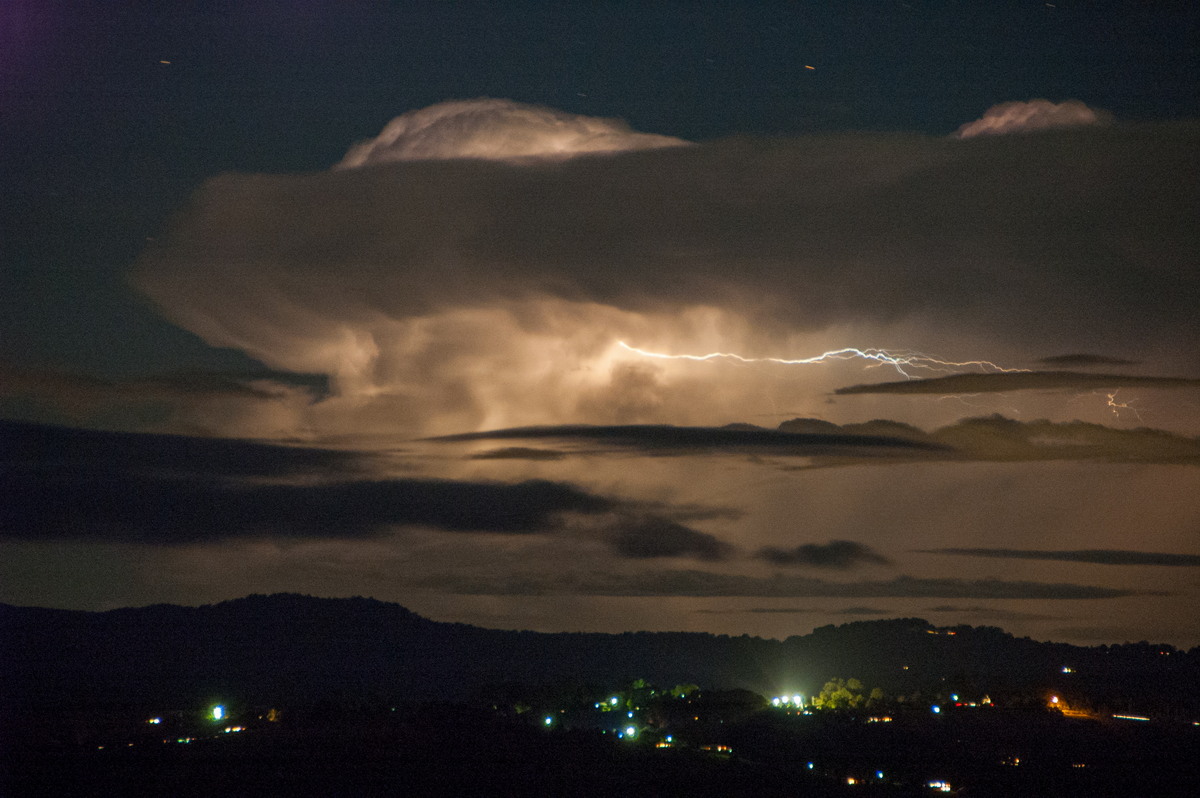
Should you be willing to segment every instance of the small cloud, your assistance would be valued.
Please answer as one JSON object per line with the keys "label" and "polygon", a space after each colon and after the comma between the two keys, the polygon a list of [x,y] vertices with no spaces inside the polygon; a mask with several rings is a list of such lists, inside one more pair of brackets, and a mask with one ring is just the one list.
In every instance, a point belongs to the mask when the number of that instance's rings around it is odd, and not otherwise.
{"label": "small cloud", "polygon": [[566,453],[554,450],[523,447],[505,447],[471,455],[472,460],[503,460],[512,459],[542,461],[560,460],[566,457]]}
{"label": "small cloud", "polygon": [[621,120],[589,117],[503,99],[480,98],[462,101],[449,101],[405,113],[389,122],[377,137],[353,145],[336,168],[358,168],[391,162],[458,159],[508,161],[528,159],[562,159],[583,154],[620,152],[683,145],[689,143],[673,137],[636,132]]}
{"label": "small cloud", "polygon": [[614,525],[608,532],[610,544],[615,552],[627,558],[640,559],[671,557],[686,557],[709,561],[724,560],[732,551],[732,547],[720,541],[711,535],[695,530],[671,520],[653,515],[646,515],[641,517],[627,518]]}
{"label": "small cloud", "polygon": [[980,119],[962,125],[954,135],[958,138],[963,139],[984,135],[999,135],[1034,131],[1055,128],[1110,124],[1113,116],[1107,111],[1091,108],[1077,100],[1068,100],[1061,103],[1054,103],[1045,99],[1034,99],[1027,102],[1016,101],[998,104],[988,108]]}
{"label": "small cloud", "polygon": [[1196,567],[1200,565],[1200,555],[1104,549],[1084,550],[1034,550],[991,548],[941,548],[939,549],[913,550],[917,553],[928,553],[991,558],[1041,560],[1101,564],[1107,565]]}
{"label": "small cloud", "polygon": [[774,547],[767,547],[760,550],[756,556],[775,565],[786,566],[805,566],[846,570],[861,564],[889,564],[890,560],[878,554],[865,545],[857,542],[844,540],[833,540],[826,544],[804,544],[791,549],[782,549]]}

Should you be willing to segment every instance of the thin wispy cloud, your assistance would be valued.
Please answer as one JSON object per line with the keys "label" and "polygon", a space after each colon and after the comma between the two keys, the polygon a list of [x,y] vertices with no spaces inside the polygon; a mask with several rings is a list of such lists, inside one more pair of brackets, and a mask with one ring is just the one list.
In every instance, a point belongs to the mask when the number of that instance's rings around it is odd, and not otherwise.
{"label": "thin wispy cloud", "polygon": [[948,376],[857,385],[836,389],[837,395],[884,394],[970,394],[1035,390],[1080,390],[1138,388],[1171,389],[1200,389],[1200,379],[1179,377],[1145,376],[1062,371],[1032,371],[1026,372],[975,374],[956,374]]}
{"label": "thin wispy cloud", "polygon": [[1107,549],[1061,550],[1042,550],[991,548],[942,548],[913,550],[917,553],[937,554],[989,558],[1039,560],[1125,566],[1200,567],[1200,554],[1188,554]]}

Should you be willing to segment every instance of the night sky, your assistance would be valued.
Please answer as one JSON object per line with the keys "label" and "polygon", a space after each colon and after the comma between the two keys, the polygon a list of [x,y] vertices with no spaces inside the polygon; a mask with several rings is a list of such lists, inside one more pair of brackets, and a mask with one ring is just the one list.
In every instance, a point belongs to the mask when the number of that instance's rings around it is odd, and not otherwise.
{"label": "night sky", "polygon": [[1200,36],[1200,8],[1193,3],[1075,2],[628,3],[210,2],[161,4],[8,0],[0,12],[0,437],[0,602],[93,610],[163,602],[198,604],[275,591],[394,600],[434,619],[544,631],[662,629],[784,636],[851,619],[916,616],[1083,644],[1145,640],[1200,644]]}

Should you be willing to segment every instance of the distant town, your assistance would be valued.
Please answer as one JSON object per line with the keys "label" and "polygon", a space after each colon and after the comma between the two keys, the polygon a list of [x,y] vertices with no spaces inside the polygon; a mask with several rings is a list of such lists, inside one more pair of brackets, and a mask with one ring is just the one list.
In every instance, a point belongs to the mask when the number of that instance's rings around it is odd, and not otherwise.
{"label": "distant town", "polygon": [[[5,653],[3,795],[108,795],[140,782],[146,794],[350,794],[611,795],[629,791],[693,795],[1189,795],[1200,785],[1194,767],[1200,748],[1200,717],[1195,698],[1196,653],[1147,644],[1088,649],[1018,640],[997,630],[933,627],[917,619],[846,624],[791,641],[661,635],[540,635],[439,624],[378,601],[256,596],[207,608],[147,608],[108,614],[0,608],[5,638],[17,644]],[[704,672],[708,680],[681,681],[610,675],[637,665],[637,654],[668,673]],[[774,692],[744,687],[747,662],[776,677]],[[274,631],[289,633],[291,648]]]}

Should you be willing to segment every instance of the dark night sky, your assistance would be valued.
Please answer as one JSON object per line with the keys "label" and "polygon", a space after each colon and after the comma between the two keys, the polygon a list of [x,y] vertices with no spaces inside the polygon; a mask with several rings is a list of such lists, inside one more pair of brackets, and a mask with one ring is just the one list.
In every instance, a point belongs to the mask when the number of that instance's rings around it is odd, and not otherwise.
{"label": "dark night sky", "polygon": [[[0,431],[9,450],[0,485],[0,601],[95,608],[164,600],[196,603],[274,589],[395,599],[441,619],[552,629],[690,628],[778,635],[809,629],[869,600],[884,614],[926,614],[1084,643],[1148,637],[1198,642],[1196,565],[1200,519],[1196,233],[1200,99],[1200,7],[1193,3],[1057,2],[644,3],[296,2],[99,3],[8,0],[0,15],[0,351]],[[642,149],[625,128],[699,144],[539,163],[462,157],[328,171],[395,118],[454,99],[501,98],[558,112],[535,123],[525,105],[464,105],[480,128],[429,127],[449,142],[465,129],[504,146],[550,141],[538,124],[579,125]],[[618,339],[659,354],[725,352],[791,360],[842,347],[892,346],[962,363],[979,359],[1023,369],[1103,372],[1103,378],[1002,375],[947,397],[940,386],[834,390],[921,375],[845,362],[818,372],[762,362],[669,360],[615,348]],[[959,141],[950,136],[999,103],[1080,102],[1098,125]],[[656,436],[629,424],[775,424],[797,416],[824,419],[829,440],[712,438],[707,431]],[[243,438],[337,447],[252,472],[231,470]],[[530,425],[553,429],[437,444],[411,439]],[[554,424],[609,424],[609,438]],[[80,432],[14,427],[16,421],[54,422]],[[845,449],[846,424],[874,441]],[[488,501],[511,512],[480,521]],[[169,532],[176,507],[192,519]]]}

